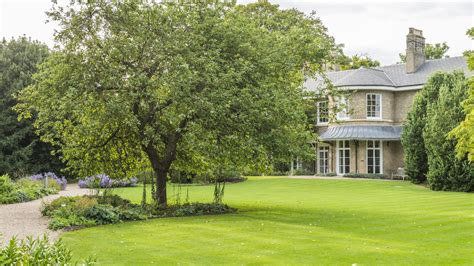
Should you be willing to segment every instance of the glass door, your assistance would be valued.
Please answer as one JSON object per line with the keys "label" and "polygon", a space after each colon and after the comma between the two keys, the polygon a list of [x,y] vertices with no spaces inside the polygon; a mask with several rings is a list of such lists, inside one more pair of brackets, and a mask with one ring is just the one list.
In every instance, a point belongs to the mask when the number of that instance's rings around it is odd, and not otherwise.
{"label": "glass door", "polygon": [[348,140],[343,140],[345,141],[338,141],[337,144],[337,174],[342,175],[350,172],[350,144]]}

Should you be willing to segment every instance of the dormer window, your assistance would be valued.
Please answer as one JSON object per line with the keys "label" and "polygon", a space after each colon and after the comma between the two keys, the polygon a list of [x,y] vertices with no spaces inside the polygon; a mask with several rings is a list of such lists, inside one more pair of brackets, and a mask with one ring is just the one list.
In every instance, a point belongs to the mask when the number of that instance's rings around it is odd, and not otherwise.
{"label": "dormer window", "polygon": [[329,118],[328,102],[326,101],[322,101],[317,103],[317,124],[320,125],[324,125],[328,124]]}
{"label": "dormer window", "polygon": [[348,102],[346,97],[341,97],[338,102],[339,102],[339,107],[340,111],[337,114],[337,118],[341,120],[349,119],[349,109]]}
{"label": "dormer window", "polygon": [[367,108],[367,119],[380,119],[382,118],[381,113],[381,104],[382,98],[381,94],[367,94],[367,98],[366,102]]}

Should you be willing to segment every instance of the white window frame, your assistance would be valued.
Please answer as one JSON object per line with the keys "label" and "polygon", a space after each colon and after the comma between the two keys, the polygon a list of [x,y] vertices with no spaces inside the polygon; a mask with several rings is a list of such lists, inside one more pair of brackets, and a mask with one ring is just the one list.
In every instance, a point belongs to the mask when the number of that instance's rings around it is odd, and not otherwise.
{"label": "white window frame", "polygon": [[[336,152],[336,173],[339,175],[343,175],[349,173],[350,173],[351,157],[350,145],[350,141],[349,140],[338,140],[336,144],[337,147]],[[344,162],[343,166],[345,168],[346,166],[349,166],[349,171],[347,172],[341,172],[340,169],[340,152],[341,150],[344,151],[348,150],[349,152],[349,157],[348,155],[349,160],[349,164],[347,165]],[[343,145],[345,142],[346,141],[347,141],[348,145],[347,148],[344,144],[342,148],[341,146],[341,142]],[[346,157],[344,156],[343,158],[345,159]]]}
{"label": "white window frame", "polygon": [[[365,105],[366,117],[368,119],[382,119],[382,94],[374,93],[367,93],[366,96],[366,107]],[[377,97],[379,97],[379,104],[380,108],[379,109],[379,116],[369,116],[368,103],[369,105],[368,98],[370,94],[370,96],[375,95],[376,97],[376,103],[377,101]]]}
{"label": "white window frame", "polygon": [[336,115],[338,120],[346,120],[350,119],[349,112],[349,108],[348,99],[346,97],[342,97],[338,99],[338,103],[339,102],[345,105],[345,108],[337,113],[337,115]]}
{"label": "white window frame", "polygon": [[[319,144],[317,150],[317,173],[324,174],[325,174],[329,173],[329,169],[330,147],[328,144]],[[326,161],[326,171],[321,171],[321,161],[320,152],[325,152],[326,154],[325,163]],[[323,151],[319,149],[324,148],[324,151]]]}
{"label": "white window frame", "polygon": [[293,159],[291,162],[291,170],[302,170],[303,166],[302,168],[302,161],[298,158],[300,157],[296,157],[296,159]]}
{"label": "white window frame", "polygon": [[[329,105],[328,101],[320,101],[318,102],[317,103],[317,125],[328,125],[329,119]],[[326,122],[321,122],[320,119],[321,119],[320,114],[320,104],[322,103],[326,103],[327,113]]]}
{"label": "white window frame", "polygon": [[[366,143],[366,172],[369,174],[383,174],[383,141],[379,140],[367,140]],[[373,142],[375,145],[375,142],[379,142],[379,147],[377,148],[373,147],[375,146],[374,144],[372,148],[370,148],[372,150],[379,150],[380,158],[380,172],[378,173],[373,173],[375,172],[369,173],[369,161],[368,159],[369,155],[369,142]],[[373,167],[375,167],[375,165],[373,162]]]}

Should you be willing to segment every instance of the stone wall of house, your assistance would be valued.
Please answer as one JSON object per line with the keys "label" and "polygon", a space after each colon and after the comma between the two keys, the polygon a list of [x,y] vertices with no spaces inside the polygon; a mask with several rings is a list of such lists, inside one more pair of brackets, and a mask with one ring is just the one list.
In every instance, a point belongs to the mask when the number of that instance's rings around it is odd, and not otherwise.
{"label": "stone wall of house", "polygon": [[[382,116],[381,120],[389,122],[393,122],[394,92],[388,91],[365,90],[359,90],[350,95],[349,107],[351,112],[350,116],[350,120],[362,120],[365,122],[372,122],[371,120],[367,121],[367,108],[366,110],[367,95],[368,93],[375,94],[380,94],[382,97]],[[377,123],[380,121],[378,118]]]}
{"label": "stone wall of house", "polygon": [[[342,125],[369,125],[373,124],[380,125],[400,125],[405,119],[413,103],[414,97],[419,90],[401,91],[391,92],[393,91],[373,90],[357,90],[351,94],[349,98],[350,118],[346,120],[338,121]],[[382,97],[382,119],[367,119],[366,99],[368,93],[380,94]],[[327,127],[325,128],[318,129],[319,133],[324,132]],[[330,99],[330,105],[332,105],[332,99]]]}
{"label": "stone wall of house", "polygon": [[404,167],[403,158],[403,149],[400,141],[386,141],[388,142],[384,142],[383,159],[383,168],[384,172],[388,177],[400,167]]}
{"label": "stone wall of house", "polygon": [[393,112],[394,116],[393,117],[394,123],[399,124],[404,123],[402,122],[406,120],[407,115],[411,108],[413,104],[414,97],[419,90],[412,90],[408,91],[402,91],[394,93],[395,99],[393,108]]}

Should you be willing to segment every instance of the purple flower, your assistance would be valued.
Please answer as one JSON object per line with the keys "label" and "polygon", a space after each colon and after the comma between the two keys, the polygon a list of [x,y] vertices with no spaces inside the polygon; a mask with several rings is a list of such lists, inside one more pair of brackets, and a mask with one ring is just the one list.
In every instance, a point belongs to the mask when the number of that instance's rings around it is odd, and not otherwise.
{"label": "purple flower", "polygon": [[28,178],[32,180],[39,181],[43,181],[47,176],[49,180],[50,179],[54,180],[60,185],[61,189],[61,190],[65,190],[67,185],[67,181],[65,177],[58,177],[55,173],[51,172],[46,172],[48,173],[41,173],[30,176]]}
{"label": "purple flower", "polygon": [[80,188],[98,188],[98,187],[102,188],[121,187],[125,187],[136,186],[138,181],[138,179],[134,177],[129,179],[128,178],[120,179],[112,179],[108,176],[105,174],[97,174],[99,175],[90,176],[81,180],[80,179],[78,184]]}
{"label": "purple flower", "polygon": [[80,188],[88,188],[88,181],[86,180],[79,180],[78,185]]}

